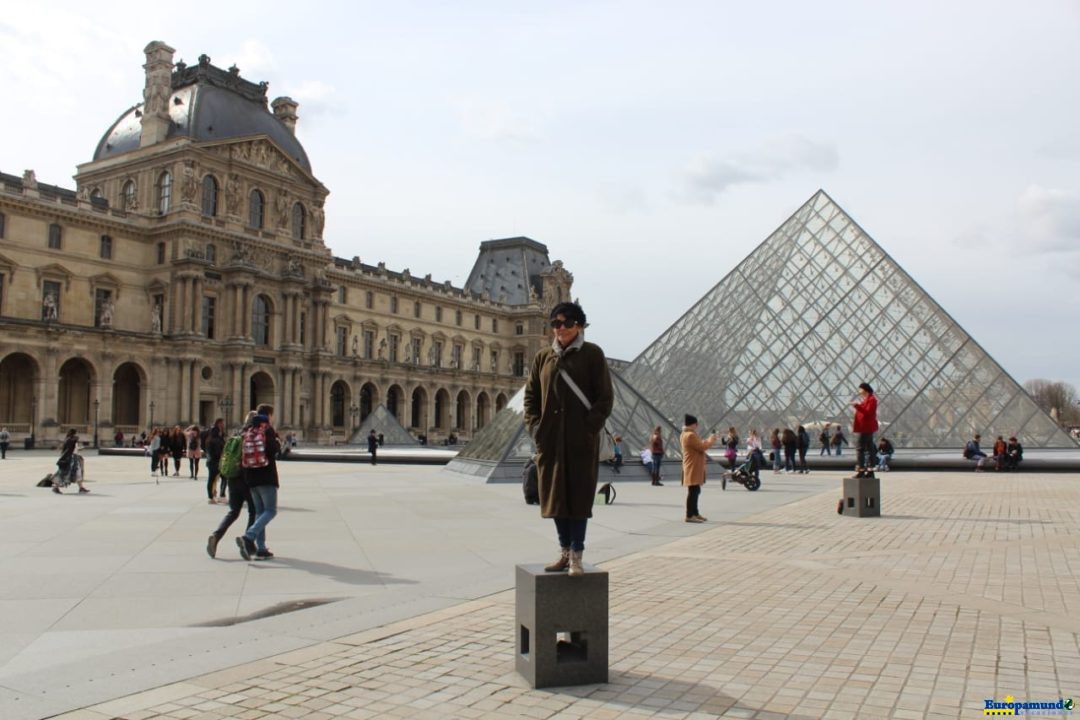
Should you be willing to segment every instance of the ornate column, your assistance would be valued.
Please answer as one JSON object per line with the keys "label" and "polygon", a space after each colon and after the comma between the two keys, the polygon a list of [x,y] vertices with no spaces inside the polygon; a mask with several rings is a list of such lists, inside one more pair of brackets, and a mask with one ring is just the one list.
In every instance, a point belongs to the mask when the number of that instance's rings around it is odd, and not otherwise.
{"label": "ornate column", "polygon": [[253,312],[252,303],[252,287],[246,284],[242,287],[241,318],[243,330],[242,335],[245,339],[252,340],[252,316]]}
{"label": "ornate column", "polygon": [[190,392],[190,410],[189,415],[192,422],[200,422],[199,402],[200,398],[201,376],[199,370],[199,359],[194,359],[189,362]]}
{"label": "ornate column", "polygon": [[[98,391],[95,397],[100,401],[99,410],[99,425],[106,427],[114,426],[116,420],[113,416],[113,373],[114,357],[111,352],[106,352],[101,355],[100,372],[98,379]],[[94,398],[90,398],[92,403]]]}
{"label": "ornate column", "polygon": [[202,330],[201,315],[202,308],[203,286],[204,282],[202,277],[196,276],[192,281],[191,314],[192,323],[191,328],[193,333],[201,334]]}
{"label": "ornate column", "polygon": [[187,417],[190,410],[190,380],[189,371],[190,365],[189,361],[182,359],[178,359],[174,361],[178,377],[177,385],[179,390],[176,416],[177,422],[184,426],[190,418]]}

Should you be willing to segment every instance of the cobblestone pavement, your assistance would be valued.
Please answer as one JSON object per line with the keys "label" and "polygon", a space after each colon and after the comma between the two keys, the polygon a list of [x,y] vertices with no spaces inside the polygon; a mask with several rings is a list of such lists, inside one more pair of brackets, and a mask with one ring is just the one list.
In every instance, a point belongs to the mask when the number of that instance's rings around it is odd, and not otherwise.
{"label": "cobblestone pavement", "polygon": [[533,691],[513,672],[513,592],[505,592],[426,615],[63,715],[66,720],[218,719],[399,717],[404,718],[947,718],[980,717],[986,699],[1051,700],[1080,696],[1080,483],[1076,476],[959,474],[889,475],[884,482],[883,518],[843,518],[835,513],[837,494],[825,493],[604,564],[611,581],[611,672],[609,684]]}

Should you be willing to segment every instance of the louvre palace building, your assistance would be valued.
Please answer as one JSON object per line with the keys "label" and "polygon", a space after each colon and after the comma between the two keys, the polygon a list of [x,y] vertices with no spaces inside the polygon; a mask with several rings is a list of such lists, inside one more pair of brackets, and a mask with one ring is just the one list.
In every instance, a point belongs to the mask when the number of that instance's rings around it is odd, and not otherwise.
{"label": "louvre palace building", "polygon": [[90,162],[78,165],[74,190],[39,182],[32,170],[0,174],[0,420],[17,444],[30,437],[52,447],[69,428],[110,440],[119,428],[129,438],[152,425],[205,425],[222,416],[234,428],[260,402],[274,405],[276,426],[312,443],[352,441],[355,429],[382,404],[413,434],[437,443],[453,434],[466,440],[487,423],[521,385],[527,362],[544,342],[547,312],[557,301],[570,298],[572,275],[537,242],[523,237],[483,242],[464,288],[378,263],[335,257],[322,238],[327,188],[317,179],[295,132],[299,105],[286,96],[268,102],[267,85],[242,79],[237,68],[219,69],[204,54],[193,67],[174,61],[174,50],[159,41],[146,46],[144,101],[125,112],[103,135]]}

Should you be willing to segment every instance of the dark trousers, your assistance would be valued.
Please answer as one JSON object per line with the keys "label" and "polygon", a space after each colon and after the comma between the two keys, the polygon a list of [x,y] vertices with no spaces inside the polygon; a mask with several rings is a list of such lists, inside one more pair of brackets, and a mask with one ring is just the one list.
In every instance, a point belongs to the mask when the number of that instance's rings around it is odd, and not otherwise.
{"label": "dark trousers", "polygon": [[189,470],[192,478],[196,478],[199,471],[200,459],[198,458],[189,457]]}
{"label": "dark trousers", "polygon": [[[212,500],[214,497],[215,484],[219,473],[219,458],[208,457],[207,462],[207,469],[208,475],[207,486],[208,498]],[[223,497],[225,488],[223,484],[222,493]]]}
{"label": "dark trousers", "polygon": [[9,442],[0,442],[0,459],[6,459],[6,453],[9,446]]}
{"label": "dark trousers", "polygon": [[877,466],[876,446],[873,433],[857,433],[857,465],[864,468],[871,469]]}
{"label": "dark trousers", "polygon": [[255,509],[246,483],[241,476],[228,480],[229,498],[229,510],[213,534],[219,539],[223,538],[228,529],[239,516],[242,506],[247,502],[248,514],[246,528],[250,528],[254,524],[255,518]]}
{"label": "dark trousers", "polygon": [[687,487],[686,509],[686,517],[691,518],[699,515],[698,502],[702,486],[698,485],[692,485]]}
{"label": "dark trousers", "polygon": [[377,462],[377,451],[375,447],[369,448],[369,452],[371,456],[371,464],[376,466]]}
{"label": "dark trousers", "polygon": [[790,471],[796,470],[797,445],[784,445],[784,454],[785,458],[784,463],[784,469]]}
{"label": "dark trousers", "polygon": [[584,544],[588,519],[555,518],[554,520],[556,527],[560,548],[569,548],[576,552],[582,552],[584,549]]}
{"label": "dark trousers", "polygon": [[[182,455],[173,455],[174,469],[174,474],[179,475],[180,466],[181,466]],[[166,461],[166,474],[167,472],[167,459]]]}
{"label": "dark trousers", "polygon": [[798,452],[798,462],[799,464],[798,469],[804,472],[808,472],[808,467],[806,461],[807,447],[799,447]]}

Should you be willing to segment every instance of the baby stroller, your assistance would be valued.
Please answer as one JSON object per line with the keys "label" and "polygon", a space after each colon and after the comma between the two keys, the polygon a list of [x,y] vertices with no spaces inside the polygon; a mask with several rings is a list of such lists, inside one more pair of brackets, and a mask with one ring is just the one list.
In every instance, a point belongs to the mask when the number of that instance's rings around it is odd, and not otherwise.
{"label": "baby stroller", "polygon": [[761,466],[761,462],[756,453],[752,453],[744,462],[738,465],[732,470],[725,471],[722,476],[721,483],[722,490],[726,490],[726,485],[730,482],[741,484],[749,491],[755,491],[759,489],[761,482],[758,474]]}

